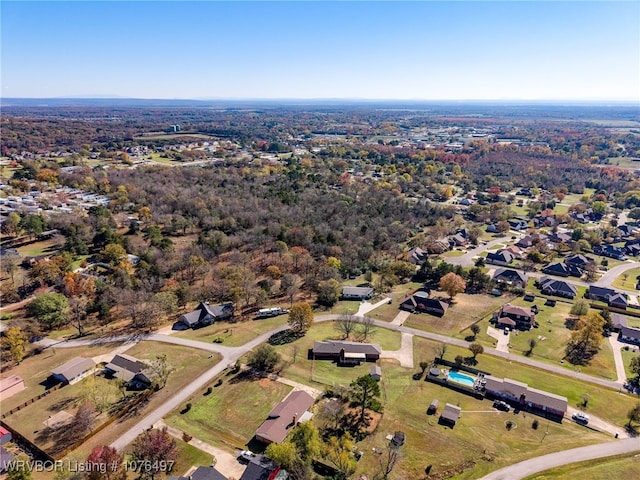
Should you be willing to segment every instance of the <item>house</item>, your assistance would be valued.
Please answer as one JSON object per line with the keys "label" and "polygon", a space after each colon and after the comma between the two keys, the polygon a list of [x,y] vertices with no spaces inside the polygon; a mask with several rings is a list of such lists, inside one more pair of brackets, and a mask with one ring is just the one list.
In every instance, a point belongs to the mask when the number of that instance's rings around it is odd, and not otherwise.
{"label": "house", "polygon": [[640,329],[625,326],[621,326],[619,334],[618,339],[623,342],[630,343],[640,344]]}
{"label": "house", "polygon": [[375,344],[345,341],[314,341],[313,350],[314,359],[320,360],[325,359],[334,360],[340,363],[358,363],[362,361],[374,362],[379,359],[382,351],[379,344]]}
{"label": "house", "polygon": [[619,260],[626,260],[625,252],[623,248],[612,246],[614,245],[605,244],[607,245],[598,245],[593,248],[593,252],[598,255],[600,255]]}
{"label": "house", "polygon": [[312,416],[308,411],[315,401],[313,397],[304,391],[293,391],[281,402],[276,405],[269,413],[266,420],[260,425],[255,434],[256,439],[265,443],[280,443],[285,439],[291,429],[297,425],[299,421],[306,421]]}
{"label": "house", "polygon": [[179,328],[197,328],[209,325],[215,322],[234,317],[234,309],[232,304],[228,303],[217,305],[211,305],[206,302],[201,302],[196,310],[181,316],[175,326]]}
{"label": "house", "polygon": [[529,292],[525,292],[524,297],[523,297],[525,301],[529,301],[531,302],[535,300],[535,294]]}
{"label": "house", "polygon": [[497,315],[497,323],[504,327],[517,328],[523,330],[528,330],[532,328],[535,322],[535,314],[529,308],[511,305],[510,303],[505,303]]}
{"label": "house", "polygon": [[61,382],[66,383],[71,383],[78,380],[86,373],[94,369],[96,365],[94,361],[90,358],[80,357],[75,357],[52,371],[52,376]]}
{"label": "house", "polygon": [[567,398],[530,387],[525,383],[506,378],[502,379],[490,375],[486,375],[483,380],[483,386],[486,396],[491,399],[494,398],[505,400],[514,405],[519,405],[520,409],[531,411],[534,413],[540,413],[561,419],[567,410],[568,403]]}
{"label": "house", "polygon": [[460,233],[456,233],[455,235],[451,235],[449,238],[449,244],[451,247],[460,246],[464,246],[468,244],[469,243],[467,239]]}
{"label": "house", "polygon": [[522,249],[515,245],[511,245],[501,250],[511,253],[515,259],[521,259],[525,256],[525,252]]}
{"label": "house", "polygon": [[226,476],[219,472],[215,467],[207,466],[199,466],[187,477],[169,477],[168,480],[174,479],[175,480],[228,480]]}
{"label": "house", "polygon": [[622,224],[624,225],[618,225],[618,227],[617,228],[621,237],[628,237],[633,236],[637,232],[636,228],[626,224]]}
{"label": "house", "polygon": [[380,366],[376,365],[372,365],[370,369],[370,375],[374,380],[379,381],[381,380],[382,375],[382,371]]}
{"label": "house", "polygon": [[488,253],[486,257],[486,263],[497,265],[508,265],[515,259],[512,253],[508,251],[503,249],[498,251],[494,253]]}
{"label": "house", "polygon": [[520,239],[515,245],[522,248],[529,248],[539,243],[546,241],[548,238],[548,236],[544,234],[533,233],[535,234],[528,235]]}
{"label": "house", "polygon": [[290,477],[287,471],[265,456],[257,454],[250,459],[245,470],[239,480],[286,480]]}
{"label": "house", "polygon": [[576,287],[564,281],[548,277],[542,277],[537,283],[543,294],[557,296],[572,299],[577,295],[577,291]]}
{"label": "house", "polygon": [[415,247],[408,251],[408,262],[409,262],[415,265],[420,265],[428,258],[428,253],[424,250],[419,247]]}
{"label": "house", "polygon": [[491,224],[486,227],[486,232],[489,233],[498,233],[498,229],[496,225],[495,224]]}
{"label": "house", "polygon": [[628,306],[628,300],[626,295],[618,292],[613,289],[591,285],[590,284],[587,294],[587,298],[598,301],[604,302],[613,307],[624,309]]}
{"label": "house", "polygon": [[11,432],[5,428],[1,426],[0,427],[0,445],[2,445],[10,441],[11,441],[12,437]]}
{"label": "house", "polygon": [[443,411],[440,416],[439,423],[450,426],[452,429],[460,418],[461,408],[457,406],[447,403]]}
{"label": "house", "polygon": [[132,381],[137,374],[148,368],[148,365],[134,357],[124,354],[116,354],[111,362],[105,366],[106,373],[112,376],[120,379],[128,383]]}
{"label": "house", "polygon": [[575,265],[571,265],[564,263],[557,262],[549,264],[543,267],[541,271],[547,275],[552,275],[565,277],[572,276],[579,277],[582,275],[583,271]]}
{"label": "house", "polygon": [[572,240],[572,235],[566,232],[554,232],[549,235],[549,239],[552,243],[557,244],[568,244],[573,241]]}
{"label": "house", "polygon": [[627,243],[624,248],[624,251],[627,255],[636,256],[640,255],[640,245],[639,243],[627,242]]}
{"label": "house", "polygon": [[519,231],[524,230],[528,228],[528,223],[525,219],[514,218],[512,219],[507,220],[512,230]]}
{"label": "house", "polygon": [[585,256],[581,254],[574,254],[568,256],[564,259],[564,263],[568,265],[574,265],[578,267],[583,270],[591,265],[595,265],[595,260],[589,257]]}
{"label": "house", "polygon": [[493,278],[494,282],[504,284],[525,288],[528,280],[526,274],[520,271],[512,269],[500,268],[495,271]]}
{"label": "house", "polygon": [[448,307],[446,303],[436,299],[429,298],[429,293],[424,291],[418,291],[402,301],[399,308],[403,310],[414,312],[414,311],[429,313],[441,317],[445,314]]}
{"label": "house", "polygon": [[346,286],[348,287],[343,287],[342,296],[343,299],[356,300],[360,300],[371,299],[374,293],[374,289],[371,287],[356,287]]}
{"label": "house", "polygon": [[20,376],[12,375],[8,377],[0,380],[0,402],[9,398],[15,394],[20,392],[25,389],[24,380]]}

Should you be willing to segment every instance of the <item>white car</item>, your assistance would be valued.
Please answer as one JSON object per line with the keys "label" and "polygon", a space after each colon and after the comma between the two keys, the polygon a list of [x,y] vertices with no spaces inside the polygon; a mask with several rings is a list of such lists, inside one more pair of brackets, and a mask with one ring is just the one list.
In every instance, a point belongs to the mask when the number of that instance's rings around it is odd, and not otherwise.
{"label": "white car", "polygon": [[577,412],[572,415],[572,419],[577,422],[580,423],[587,424],[589,421],[589,416],[581,412]]}
{"label": "white car", "polygon": [[256,454],[248,450],[242,450],[240,454],[240,458],[249,461],[256,456]]}

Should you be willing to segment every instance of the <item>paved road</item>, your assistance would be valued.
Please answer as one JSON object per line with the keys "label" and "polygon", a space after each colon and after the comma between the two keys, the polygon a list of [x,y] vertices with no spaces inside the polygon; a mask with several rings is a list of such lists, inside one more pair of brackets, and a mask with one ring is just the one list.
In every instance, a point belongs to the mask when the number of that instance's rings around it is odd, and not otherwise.
{"label": "paved road", "polygon": [[616,455],[640,451],[640,438],[632,438],[611,442],[592,445],[558,452],[537,457],[517,463],[493,472],[485,476],[480,480],[518,480],[543,471],[572,463],[589,460],[603,458]]}

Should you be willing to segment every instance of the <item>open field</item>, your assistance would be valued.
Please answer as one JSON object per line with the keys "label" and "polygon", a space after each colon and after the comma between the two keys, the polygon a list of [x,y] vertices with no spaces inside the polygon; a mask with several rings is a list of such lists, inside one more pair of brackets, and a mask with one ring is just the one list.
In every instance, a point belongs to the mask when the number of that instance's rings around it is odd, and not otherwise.
{"label": "open field", "polygon": [[[507,303],[513,296],[506,294],[500,297],[496,297],[488,295],[479,295],[459,294],[455,296],[454,303],[450,306],[442,318],[426,313],[412,314],[403,325],[413,328],[463,339],[471,334],[469,327],[474,323],[486,318],[490,318],[492,313],[498,310],[502,304]],[[446,294],[439,292],[435,296],[446,300]],[[480,332],[487,331],[486,328]]]}
{"label": "open field", "polygon": [[[396,431],[403,431],[406,435],[406,443],[401,449],[401,457],[391,478],[398,479],[421,478],[426,467],[432,465],[431,474],[449,478],[477,479],[490,471],[526,458],[568,448],[604,441],[606,436],[585,430],[570,421],[560,424],[525,413],[514,414],[494,410],[490,401],[477,399],[422,380],[412,380],[411,372],[383,360],[382,367],[385,374],[382,381],[384,416],[375,433],[357,445],[365,454],[358,465],[358,472],[373,472],[378,464],[378,456],[372,453],[372,448],[383,449],[386,445],[385,436]],[[438,415],[426,416],[426,409],[433,399],[439,399],[439,413],[447,403],[460,406],[462,410],[461,419],[453,429],[438,425]],[[514,422],[517,426],[508,431],[505,426],[507,420]],[[534,418],[539,420],[538,430],[531,427]]]}
{"label": "open field", "polygon": [[626,455],[592,460],[572,464],[550,470],[528,477],[524,480],[573,480],[579,478],[594,480],[629,479],[637,477],[638,471],[638,463],[639,459],[637,454],[630,454]]}
{"label": "open field", "polygon": [[263,319],[255,319],[233,322],[226,321],[216,322],[209,326],[193,330],[191,329],[175,333],[174,336],[184,338],[210,343],[217,339],[221,339],[223,345],[230,346],[239,346],[244,344],[255,338],[265,332],[287,323],[288,319],[288,315],[279,315],[281,316]]}
{"label": "open field", "polygon": [[242,373],[223,377],[223,384],[213,389],[212,394],[204,395],[202,391],[190,399],[192,406],[188,412],[174,411],[165,419],[168,425],[190,434],[207,443],[229,449],[244,449],[271,409],[291,391],[291,387],[268,379],[256,379],[246,373]]}
{"label": "open field", "polygon": [[17,248],[18,253],[23,257],[39,256],[45,254],[53,254],[57,252],[59,248],[60,244],[60,237],[55,237],[50,239],[39,241],[23,246]]}
{"label": "open field", "polygon": [[640,276],[640,268],[635,268],[628,270],[624,273],[616,278],[612,283],[612,287],[634,291],[635,287],[638,282],[637,277]]}

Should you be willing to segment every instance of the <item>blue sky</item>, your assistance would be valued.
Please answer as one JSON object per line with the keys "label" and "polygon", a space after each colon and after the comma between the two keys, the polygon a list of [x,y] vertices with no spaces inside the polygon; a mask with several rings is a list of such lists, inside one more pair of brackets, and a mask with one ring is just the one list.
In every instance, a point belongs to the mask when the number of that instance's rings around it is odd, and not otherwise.
{"label": "blue sky", "polygon": [[374,99],[523,99],[640,100],[640,1],[615,2],[495,1],[333,2],[222,2],[214,1],[180,2],[163,1],[61,2],[1,1],[1,84],[3,97],[50,97],[107,95],[143,98],[351,98]]}

